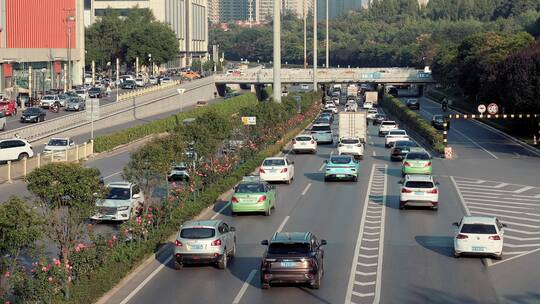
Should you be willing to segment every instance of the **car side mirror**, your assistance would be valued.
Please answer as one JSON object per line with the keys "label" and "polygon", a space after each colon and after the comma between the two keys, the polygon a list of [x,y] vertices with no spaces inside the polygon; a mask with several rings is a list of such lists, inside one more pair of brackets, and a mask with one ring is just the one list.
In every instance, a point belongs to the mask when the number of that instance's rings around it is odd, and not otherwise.
{"label": "car side mirror", "polygon": [[402,184],[405,182],[403,180],[399,180],[398,183],[398,184]]}
{"label": "car side mirror", "polygon": [[454,222],[453,224],[452,222],[452,225],[458,227],[459,225],[459,223],[458,222]]}
{"label": "car side mirror", "polygon": [[135,194],[131,197],[134,199],[139,199],[141,197],[140,194]]}
{"label": "car side mirror", "polygon": [[230,227],[230,231],[233,232],[237,231],[236,230],[235,227]]}
{"label": "car side mirror", "polygon": [[440,182],[436,181],[438,182],[435,182],[435,185],[438,185],[436,186],[440,185]]}
{"label": "car side mirror", "polygon": [[267,240],[263,240],[262,242],[261,240],[261,245],[268,246],[269,245],[269,241]]}
{"label": "car side mirror", "polygon": [[294,164],[296,162],[292,161],[291,160],[290,164]]}
{"label": "car side mirror", "polygon": [[507,226],[507,224],[502,223],[502,227],[506,228]]}
{"label": "car side mirror", "polygon": [[320,245],[322,246],[327,245],[327,241],[325,240],[321,240]]}
{"label": "car side mirror", "polygon": [[328,160],[324,160],[324,163],[327,164],[328,162]]}

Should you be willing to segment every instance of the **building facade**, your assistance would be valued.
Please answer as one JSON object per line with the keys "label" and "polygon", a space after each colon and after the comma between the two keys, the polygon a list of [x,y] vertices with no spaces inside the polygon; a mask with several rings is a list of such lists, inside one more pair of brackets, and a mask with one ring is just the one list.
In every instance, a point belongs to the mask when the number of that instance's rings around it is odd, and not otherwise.
{"label": "building facade", "polygon": [[157,20],[168,24],[174,32],[179,42],[179,48],[178,57],[166,65],[169,67],[183,67],[191,64],[193,59],[198,59],[205,60],[208,55],[208,25],[209,13],[207,0],[91,0],[89,12],[87,13],[90,17],[90,24],[94,23],[97,18],[104,15],[107,9],[117,10],[120,16],[127,16],[130,10],[136,7],[150,9]]}
{"label": "building facade", "polygon": [[[14,96],[21,92],[26,92],[30,89],[32,94],[53,88],[64,89],[71,78],[71,84],[76,85],[82,84],[85,57],[84,34],[83,0],[0,0],[0,93]],[[71,62],[71,66],[66,63]]]}
{"label": "building facade", "polygon": [[210,23],[212,24],[216,24],[220,23],[220,13],[221,9],[220,2],[219,0],[206,0],[208,1],[207,6],[208,4],[208,18]]}

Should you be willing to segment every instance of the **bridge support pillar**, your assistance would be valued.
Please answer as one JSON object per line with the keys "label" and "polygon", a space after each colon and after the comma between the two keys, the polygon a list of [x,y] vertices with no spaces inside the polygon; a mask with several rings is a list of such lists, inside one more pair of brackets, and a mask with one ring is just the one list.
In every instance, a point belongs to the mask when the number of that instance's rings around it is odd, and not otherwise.
{"label": "bridge support pillar", "polygon": [[268,96],[264,96],[264,88],[265,88],[264,84],[259,84],[261,85],[254,85],[255,91],[256,96],[259,101],[262,101],[266,99],[267,97]]}
{"label": "bridge support pillar", "polygon": [[224,97],[226,93],[226,84],[216,84],[216,88],[218,93],[220,97]]}
{"label": "bridge support pillar", "polygon": [[251,85],[249,84],[241,84],[239,85],[241,89],[245,90],[249,90],[251,87]]}
{"label": "bridge support pillar", "polygon": [[425,85],[418,85],[418,97],[423,97],[424,93],[424,91]]}

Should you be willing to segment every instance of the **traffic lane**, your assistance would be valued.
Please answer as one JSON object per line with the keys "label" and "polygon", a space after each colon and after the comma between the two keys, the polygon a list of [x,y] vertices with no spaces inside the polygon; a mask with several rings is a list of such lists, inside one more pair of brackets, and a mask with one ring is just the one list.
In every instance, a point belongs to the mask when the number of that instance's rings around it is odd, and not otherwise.
{"label": "traffic lane", "polygon": [[[450,119],[451,127],[448,134],[456,133],[471,143],[484,151],[494,158],[511,158],[517,156],[538,157],[539,154],[531,152],[530,148],[526,148],[504,136],[492,130],[473,120],[459,119]],[[435,114],[444,114],[439,104],[426,98],[422,98],[422,102],[430,106],[421,108],[431,116]],[[454,111],[451,111],[447,114],[460,114]]]}
{"label": "traffic lane", "polygon": [[311,172],[312,184],[305,196],[292,212],[288,221],[284,227],[283,231],[309,231],[313,233],[320,239],[327,239],[328,245],[324,246],[324,276],[319,290],[315,290],[306,285],[290,284],[273,285],[269,290],[261,290],[259,280],[251,284],[240,303],[343,303],[347,292],[351,263],[354,256],[358,230],[363,212],[363,206],[371,167],[374,163],[379,161],[371,157],[366,157],[361,162],[360,176],[357,183],[348,181],[324,182],[323,170]]}
{"label": "traffic lane", "polygon": [[[237,256],[231,261],[229,270],[225,272],[217,269],[213,266],[189,266],[180,271],[174,270],[172,261],[132,298],[128,303],[146,303],[157,300],[161,302],[174,301],[180,297],[187,303],[215,303],[232,302],[243,285],[245,280],[253,270],[258,271],[262,254],[265,248],[259,244],[262,239],[270,239],[273,234],[284,222],[286,218],[301,201],[303,191],[309,182],[311,182],[309,173],[319,169],[320,159],[317,155],[287,155],[290,159],[295,161],[295,181],[290,185],[277,184],[278,192],[277,206],[270,218],[262,215],[242,215],[230,217],[230,209],[226,208],[217,218],[223,219],[237,229]],[[259,283],[259,278],[257,273],[248,284],[252,286]],[[334,147],[320,146],[319,151],[325,154]],[[213,210],[220,210],[227,202],[218,202]],[[119,298],[115,296],[113,303],[122,302]],[[183,286],[184,290],[178,290],[177,286]],[[204,293],[198,292],[205,289]],[[171,290],[179,291],[171,293]],[[203,285],[201,290],[201,281]]]}
{"label": "traffic lane", "polygon": [[[388,149],[382,148],[382,139],[374,139],[379,143],[375,149],[380,160],[388,163],[385,233],[385,246],[383,262],[381,303],[421,303],[425,302],[442,303],[495,303],[495,295],[486,271],[479,258],[467,258],[457,259],[453,258],[453,241],[454,231],[452,223],[459,220],[464,214],[462,206],[443,165],[447,161],[443,159],[433,159],[434,176],[441,184],[439,198],[440,206],[438,211],[419,208],[410,208],[399,211],[399,201],[401,173],[401,162],[390,162]],[[370,133],[376,130],[370,127]]]}

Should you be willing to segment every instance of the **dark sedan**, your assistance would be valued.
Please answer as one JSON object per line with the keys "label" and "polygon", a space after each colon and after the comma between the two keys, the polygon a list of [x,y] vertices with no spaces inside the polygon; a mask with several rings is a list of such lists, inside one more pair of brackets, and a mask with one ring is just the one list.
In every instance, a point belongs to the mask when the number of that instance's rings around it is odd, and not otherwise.
{"label": "dark sedan", "polygon": [[420,110],[420,101],[419,103],[418,99],[407,99],[406,104],[406,106],[410,109]]}
{"label": "dark sedan", "polygon": [[393,161],[400,161],[409,153],[411,148],[414,147],[419,147],[417,143],[413,141],[409,140],[399,140],[395,142],[393,147],[390,151],[390,159]]}
{"label": "dark sedan", "polygon": [[136,88],[137,86],[135,81],[133,80],[125,80],[125,81],[121,83],[120,88],[123,89],[129,89],[131,90]]}
{"label": "dark sedan", "polygon": [[373,119],[373,121],[372,119],[373,125],[377,125],[382,123],[382,122],[386,120],[386,116],[382,114],[376,114]]}
{"label": "dark sedan", "polygon": [[30,107],[32,108],[28,108],[23,111],[20,120],[22,122],[33,122],[35,123],[45,121],[46,112],[42,109],[37,107]]}
{"label": "dark sedan", "polygon": [[89,98],[103,98],[105,94],[103,90],[101,88],[97,87],[93,87],[88,90],[88,94]]}
{"label": "dark sedan", "polygon": [[[434,115],[432,118],[432,119],[431,123],[434,128],[438,130],[443,130],[444,128],[444,119],[443,115]],[[451,122],[447,121],[447,129],[451,128],[450,127],[450,123]]]}
{"label": "dark sedan", "polygon": [[271,283],[308,283],[312,289],[319,289],[324,271],[323,261],[324,253],[322,247],[328,243],[324,240],[318,240],[316,236],[309,232],[282,232],[276,233],[270,241],[265,240],[260,243],[269,247],[264,254],[262,260],[260,272],[261,288],[268,289]]}

